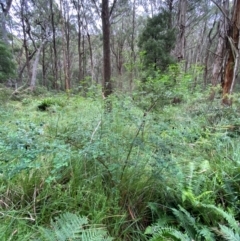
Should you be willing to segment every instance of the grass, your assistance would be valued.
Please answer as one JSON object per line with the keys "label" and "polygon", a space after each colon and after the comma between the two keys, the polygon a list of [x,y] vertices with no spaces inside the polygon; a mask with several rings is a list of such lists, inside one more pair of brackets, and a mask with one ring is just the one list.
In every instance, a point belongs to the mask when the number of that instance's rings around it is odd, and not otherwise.
{"label": "grass", "polygon": [[[61,94],[50,97],[28,97],[20,102],[7,102],[1,109],[0,172],[0,239],[8,241],[13,240],[45,240],[41,230],[50,228],[51,221],[67,212],[88,218],[89,225],[101,225],[107,228],[109,237],[113,237],[117,241],[150,240],[154,233],[145,234],[146,229],[165,217],[167,221],[163,225],[169,225],[179,232],[183,231],[182,219],[173,222],[174,211],[180,215],[190,215],[202,225],[195,225],[202,231],[205,226],[211,228],[216,224],[229,225],[221,215],[209,215],[208,205],[215,205],[238,219],[239,215],[239,153],[238,118],[237,105],[230,108],[224,108],[216,103],[212,106],[201,100],[202,96],[176,105],[165,105],[148,112],[140,109],[141,103],[137,103],[129,97],[118,95],[112,97],[113,108],[112,113],[104,113],[102,100],[93,96],[85,98]],[[45,110],[38,108],[44,105]]]}

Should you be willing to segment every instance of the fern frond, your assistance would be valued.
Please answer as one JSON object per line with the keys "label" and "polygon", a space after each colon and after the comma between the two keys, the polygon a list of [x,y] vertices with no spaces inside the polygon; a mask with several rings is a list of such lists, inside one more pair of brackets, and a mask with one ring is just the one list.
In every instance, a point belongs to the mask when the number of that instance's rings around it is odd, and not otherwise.
{"label": "fern frond", "polygon": [[205,239],[205,240],[209,241],[213,241],[217,240],[215,238],[214,232],[213,234],[210,229],[208,227],[204,226],[203,226],[199,232],[199,235]]}
{"label": "fern frond", "polygon": [[60,217],[56,218],[56,220],[54,223],[52,220],[51,224],[55,231],[55,233],[57,240],[62,241],[64,241],[71,238],[76,238],[81,231],[83,227],[84,224],[85,226],[88,222],[87,218],[85,217],[80,217],[75,214],[70,213],[66,212],[68,213],[63,213]]}
{"label": "fern frond", "polygon": [[174,228],[170,227],[159,227],[159,229],[158,233],[155,233],[153,237],[149,240],[152,241],[187,241],[192,239],[185,234],[179,231]]}
{"label": "fern frond", "polygon": [[113,240],[112,238],[108,237],[107,236],[107,231],[105,229],[101,228],[89,228],[91,229],[83,230],[80,241],[109,241]]}
{"label": "fern frond", "polygon": [[191,214],[179,205],[179,209],[181,210],[173,209],[172,209],[174,214],[178,220],[179,224],[186,230],[187,234],[191,236],[192,238],[196,238],[195,237],[197,233],[198,228],[196,226],[195,218],[191,216]]}
{"label": "fern frond", "polygon": [[234,230],[239,233],[240,233],[240,228],[238,223],[232,214],[229,213],[220,208],[213,205],[205,204],[201,204],[201,206],[207,208],[212,209],[215,213],[219,214],[227,221],[229,226]]}
{"label": "fern frond", "polygon": [[217,230],[220,232],[218,232],[225,240],[230,241],[239,241],[240,239],[240,238],[239,234],[236,233],[231,229],[224,225],[218,225],[220,226],[220,230]]}
{"label": "fern frond", "polygon": [[86,228],[88,221],[86,217],[81,217],[75,214],[69,213],[68,212],[61,215],[57,218],[56,217],[56,221],[51,221],[51,223],[52,229],[41,228],[42,233],[45,240],[50,241],[65,241],[69,240],[76,241],[110,241],[113,239],[107,236],[107,231],[103,228],[91,228],[93,227]]}

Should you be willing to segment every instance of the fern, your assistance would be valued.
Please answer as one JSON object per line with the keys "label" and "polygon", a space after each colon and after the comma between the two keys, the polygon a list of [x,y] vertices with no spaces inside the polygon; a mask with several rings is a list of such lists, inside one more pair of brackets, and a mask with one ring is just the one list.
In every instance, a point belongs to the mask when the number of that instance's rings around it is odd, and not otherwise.
{"label": "fern", "polygon": [[208,241],[215,241],[215,239],[214,235],[208,227],[202,224],[196,222],[195,218],[186,210],[182,207],[179,204],[179,210],[173,209],[173,212],[177,219],[181,227],[185,229],[186,232],[192,239],[197,240],[202,240],[202,238],[203,238]]}
{"label": "fern", "polygon": [[174,214],[178,219],[180,226],[182,226],[192,238],[196,238],[195,237],[197,233],[197,229],[196,225],[195,218],[191,216],[189,212],[188,212],[183,208],[179,205],[179,209],[181,210],[173,209],[172,209]]}
{"label": "fern", "polygon": [[240,238],[239,234],[236,233],[231,229],[224,225],[218,225],[220,226],[220,230],[218,229],[214,229],[216,232],[217,233],[225,239],[225,240],[230,241],[239,241],[240,239]]}
{"label": "fern", "polygon": [[113,240],[112,238],[108,237],[106,237],[106,230],[102,228],[95,228],[91,229],[85,230],[82,232],[81,240],[84,241],[109,241]]}
{"label": "fern", "polygon": [[231,228],[239,233],[240,233],[240,228],[238,223],[234,217],[233,216],[233,215],[227,212],[220,208],[213,205],[203,204],[201,204],[201,206],[206,208],[210,209],[225,219],[228,223],[228,224]]}
{"label": "fern", "polygon": [[48,241],[65,241],[69,240],[76,241],[110,241],[113,239],[109,237],[107,237],[107,231],[103,228],[86,228],[88,221],[86,217],[81,217],[75,214],[69,213],[68,212],[61,215],[57,218],[55,222],[51,220],[51,223],[52,229],[41,228],[42,233],[45,240]]}
{"label": "fern", "polygon": [[215,236],[210,230],[208,227],[203,226],[201,230],[200,229],[199,234],[202,238],[203,236],[205,240],[210,241],[215,241]]}
{"label": "fern", "polygon": [[155,232],[154,235],[150,240],[151,241],[185,241],[191,240],[191,238],[186,235],[188,234],[185,234],[179,231],[172,227],[151,227],[156,230],[158,230],[156,234]]}

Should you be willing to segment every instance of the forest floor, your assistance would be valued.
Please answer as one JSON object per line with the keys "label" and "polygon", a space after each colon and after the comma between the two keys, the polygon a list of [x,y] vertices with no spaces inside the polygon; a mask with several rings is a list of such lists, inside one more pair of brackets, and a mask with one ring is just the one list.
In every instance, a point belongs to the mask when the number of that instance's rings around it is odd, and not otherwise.
{"label": "forest floor", "polygon": [[240,240],[240,229],[238,223],[240,216],[240,147],[239,142],[240,126],[239,105],[237,101],[230,107],[221,106],[218,99],[210,104],[204,94],[189,98],[179,103],[170,102],[166,104],[157,102],[153,105],[144,98],[134,98],[124,95],[115,95],[111,97],[112,109],[110,113],[105,113],[103,100],[96,94],[84,98],[77,95],[58,94],[54,95],[50,94],[36,97],[29,96],[17,101],[6,101],[0,108],[0,229],[0,241],[49,240],[122,240],[126,241],[143,240]]}

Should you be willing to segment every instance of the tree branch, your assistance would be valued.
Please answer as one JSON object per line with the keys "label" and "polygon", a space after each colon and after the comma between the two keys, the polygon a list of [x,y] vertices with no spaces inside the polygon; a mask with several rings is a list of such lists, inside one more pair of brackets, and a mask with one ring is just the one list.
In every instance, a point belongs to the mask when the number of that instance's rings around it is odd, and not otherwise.
{"label": "tree branch", "polygon": [[215,0],[211,0],[218,8],[223,14],[228,21],[231,22],[231,21],[227,15],[225,11]]}
{"label": "tree branch", "polygon": [[110,18],[111,16],[113,11],[116,5],[117,1],[118,0],[114,0],[113,4],[110,10]]}

